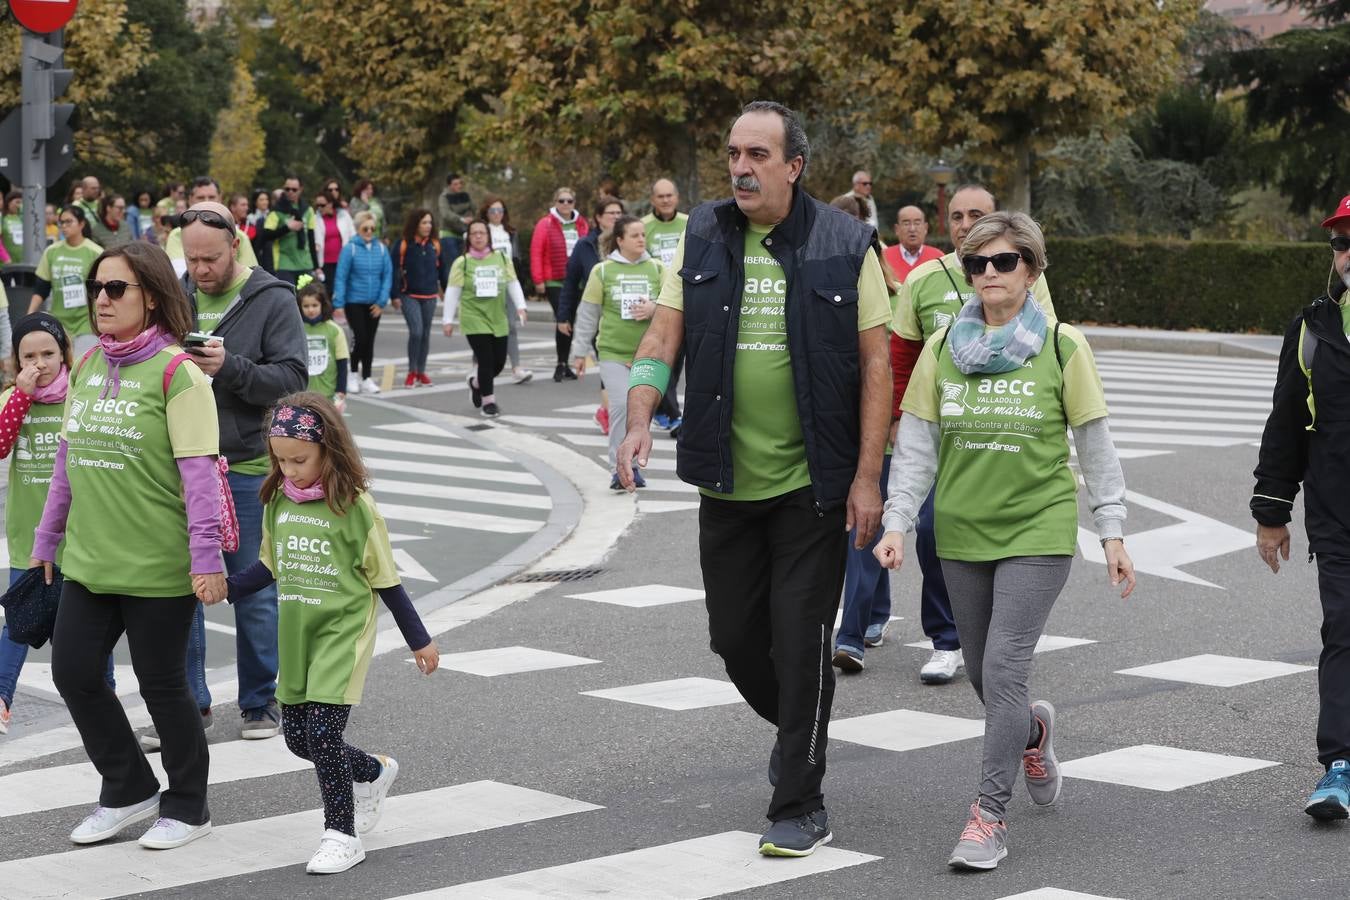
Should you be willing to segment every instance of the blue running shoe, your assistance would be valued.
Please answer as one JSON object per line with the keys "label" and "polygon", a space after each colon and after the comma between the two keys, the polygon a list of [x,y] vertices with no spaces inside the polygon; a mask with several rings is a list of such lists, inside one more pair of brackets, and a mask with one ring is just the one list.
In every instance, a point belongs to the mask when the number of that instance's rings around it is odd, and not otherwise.
{"label": "blue running shoe", "polygon": [[1326,821],[1350,818],[1350,764],[1345,760],[1334,760],[1326,774],[1319,781],[1316,788],[1309,798],[1305,806],[1305,812],[1316,819]]}
{"label": "blue running shoe", "polygon": [[669,430],[671,426],[671,421],[668,415],[660,413],[658,413],[653,416],[653,424],[662,429],[663,430]]}

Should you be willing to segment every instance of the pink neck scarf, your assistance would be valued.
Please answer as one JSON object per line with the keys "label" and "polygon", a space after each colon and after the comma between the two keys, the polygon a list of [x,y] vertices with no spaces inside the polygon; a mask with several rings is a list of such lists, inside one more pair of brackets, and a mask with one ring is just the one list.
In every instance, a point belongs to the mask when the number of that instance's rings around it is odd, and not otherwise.
{"label": "pink neck scarf", "polygon": [[36,386],[33,395],[34,403],[49,404],[64,402],[68,388],[69,372],[64,363],[57,376],[47,386]]}
{"label": "pink neck scarf", "polygon": [[284,494],[295,503],[304,503],[324,499],[325,494],[322,480],[318,480],[308,488],[299,488],[287,477],[283,482],[282,487]]}

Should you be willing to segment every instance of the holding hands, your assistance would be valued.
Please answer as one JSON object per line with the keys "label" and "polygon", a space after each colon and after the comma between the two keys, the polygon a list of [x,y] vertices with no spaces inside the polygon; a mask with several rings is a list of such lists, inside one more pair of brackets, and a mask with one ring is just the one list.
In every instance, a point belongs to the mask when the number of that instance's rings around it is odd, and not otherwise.
{"label": "holding hands", "polygon": [[198,599],[205,605],[212,605],[226,599],[228,592],[225,575],[219,572],[207,574],[192,574],[193,590]]}

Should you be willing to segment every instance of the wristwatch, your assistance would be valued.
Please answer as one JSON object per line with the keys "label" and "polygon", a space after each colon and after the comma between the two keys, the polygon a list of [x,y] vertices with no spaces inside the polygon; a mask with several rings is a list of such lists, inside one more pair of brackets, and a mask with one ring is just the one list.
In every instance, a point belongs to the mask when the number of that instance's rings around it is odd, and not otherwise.
{"label": "wristwatch", "polygon": [[1120,541],[1123,545],[1123,537],[1109,537],[1100,539],[1100,543],[1103,548],[1107,542],[1112,541]]}

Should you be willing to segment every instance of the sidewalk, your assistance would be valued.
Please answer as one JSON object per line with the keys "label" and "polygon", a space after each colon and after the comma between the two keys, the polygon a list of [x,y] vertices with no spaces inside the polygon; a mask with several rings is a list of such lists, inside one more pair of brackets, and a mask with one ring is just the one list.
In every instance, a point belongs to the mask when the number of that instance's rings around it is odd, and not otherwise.
{"label": "sidewalk", "polygon": [[1262,358],[1269,359],[1278,357],[1283,336],[1194,331],[1171,331],[1115,326],[1077,326],[1087,338],[1093,351],[1116,350]]}

